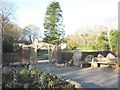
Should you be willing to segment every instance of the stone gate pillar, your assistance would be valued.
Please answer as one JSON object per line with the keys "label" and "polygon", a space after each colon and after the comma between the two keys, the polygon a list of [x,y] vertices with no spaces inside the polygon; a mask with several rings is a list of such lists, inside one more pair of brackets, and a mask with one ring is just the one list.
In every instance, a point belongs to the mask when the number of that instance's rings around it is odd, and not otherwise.
{"label": "stone gate pillar", "polygon": [[30,63],[33,64],[37,64],[37,60],[38,62],[37,57],[37,43],[34,43],[28,46],[30,46]]}
{"label": "stone gate pillar", "polygon": [[30,51],[28,46],[27,45],[23,45],[22,48],[22,56],[23,58],[22,63],[30,63]]}
{"label": "stone gate pillar", "polygon": [[36,48],[30,47],[30,63],[33,64],[37,64],[37,55],[35,49]]}
{"label": "stone gate pillar", "polygon": [[50,45],[48,45],[48,58],[50,63],[54,63],[55,62],[54,57],[54,52],[53,54],[54,47]]}

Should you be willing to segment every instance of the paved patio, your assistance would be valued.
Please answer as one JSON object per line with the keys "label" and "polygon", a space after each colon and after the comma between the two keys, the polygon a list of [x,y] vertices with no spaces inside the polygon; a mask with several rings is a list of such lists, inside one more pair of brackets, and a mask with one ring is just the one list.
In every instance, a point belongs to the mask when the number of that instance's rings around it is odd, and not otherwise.
{"label": "paved patio", "polygon": [[[82,68],[74,66],[68,67],[60,67],[60,68],[55,66],[54,64],[49,64],[49,61],[47,60],[39,60],[37,65],[39,69],[40,70],[44,71],[49,72],[65,79],[70,79],[78,82],[82,84],[81,85],[85,88],[86,88],[85,90],[87,90],[88,87],[89,88],[117,88],[119,87],[120,89],[120,83],[117,82],[120,82],[120,79],[117,78],[120,76],[120,73],[119,72],[106,67],[96,68]],[[104,89],[100,89],[102,90]]]}

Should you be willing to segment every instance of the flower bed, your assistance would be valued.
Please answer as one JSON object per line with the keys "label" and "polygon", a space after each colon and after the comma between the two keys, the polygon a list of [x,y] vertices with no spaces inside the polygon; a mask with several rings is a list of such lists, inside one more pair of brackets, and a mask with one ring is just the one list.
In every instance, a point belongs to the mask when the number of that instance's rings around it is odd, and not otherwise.
{"label": "flower bed", "polygon": [[75,85],[71,84],[65,80],[62,79],[57,77],[58,76],[51,75],[50,73],[44,72],[40,72],[36,69],[35,68],[30,70],[29,70],[27,66],[29,65],[15,65],[11,66],[3,67],[2,80],[2,86],[3,90],[5,88],[30,88],[28,89],[33,88],[38,88],[40,89],[45,88],[43,89],[50,88],[54,89],[57,88],[68,88],[72,90],[76,89],[75,88]]}

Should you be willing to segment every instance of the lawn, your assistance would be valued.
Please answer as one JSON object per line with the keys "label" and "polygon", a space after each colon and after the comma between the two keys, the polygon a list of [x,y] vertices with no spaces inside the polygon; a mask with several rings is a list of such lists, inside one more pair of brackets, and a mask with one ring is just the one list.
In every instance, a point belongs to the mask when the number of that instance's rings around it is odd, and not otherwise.
{"label": "lawn", "polygon": [[48,54],[48,50],[39,50],[37,53],[37,55],[39,55]]}
{"label": "lawn", "polygon": [[[98,50],[86,49],[79,49],[79,51],[84,52],[96,52]],[[71,53],[75,52],[73,51],[75,50],[71,50],[65,49],[66,50],[62,50],[62,52]]]}

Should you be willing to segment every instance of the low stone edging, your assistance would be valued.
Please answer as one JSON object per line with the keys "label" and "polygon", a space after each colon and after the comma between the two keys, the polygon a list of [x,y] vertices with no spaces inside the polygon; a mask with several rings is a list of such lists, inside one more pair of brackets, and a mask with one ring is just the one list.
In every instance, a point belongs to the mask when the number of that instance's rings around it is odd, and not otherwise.
{"label": "low stone edging", "polygon": [[65,81],[73,85],[75,85],[75,88],[82,88],[82,90],[84,90],[80,83],[77,82],[69,79],[65,80]]}
{"label": "low stone edging", "polygon": [[116,71],[120,71],[120,65],[116,65],[115,68]]}

